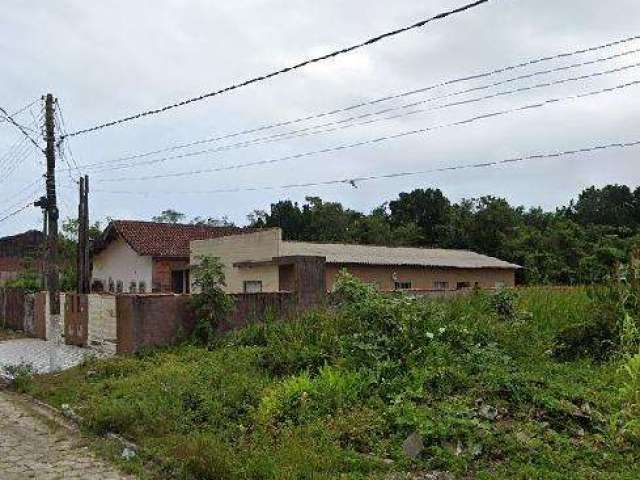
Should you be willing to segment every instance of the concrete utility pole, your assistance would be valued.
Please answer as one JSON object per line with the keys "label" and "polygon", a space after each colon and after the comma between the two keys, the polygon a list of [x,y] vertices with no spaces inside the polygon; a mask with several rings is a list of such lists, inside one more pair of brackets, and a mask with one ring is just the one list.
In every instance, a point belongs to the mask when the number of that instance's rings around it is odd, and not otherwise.
{"label": "concrete utility pole", "polygon": [[55,176],[56,161],[55,154],[55,132],[54,99],[52,94],[47,94],[45,98],[45,123],[46,145],[45,153],[47,165],[46,182],[46,200],[48,232],[47,239],[46,266],[47,264],[47,287],[49,294],[50,312],[51,316],[60,314],[60,303],[58,269],[57,261],[58,239],[58,222],[59,212],[57,206]]}

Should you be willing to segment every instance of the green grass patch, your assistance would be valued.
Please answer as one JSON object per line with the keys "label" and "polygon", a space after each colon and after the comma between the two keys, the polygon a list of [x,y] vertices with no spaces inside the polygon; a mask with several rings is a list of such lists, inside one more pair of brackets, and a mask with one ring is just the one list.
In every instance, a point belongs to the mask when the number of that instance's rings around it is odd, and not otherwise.
{"label": "green grass patch", "polygon": [[[601,361],[583,357],[563,361],[552,354],[560,332],[593,316],[593,301],[585,290],[525,289],[512,298],[497,299],[483,293],[450,301],[412,300],[402,296],[384,297],[354,282],[341,289],[341,306],[304,315],[292,322],[253,325],[219,339],[209,348],[186,346],[147,352],[143,355],[90,361],[77,368],[57,375],[37,377],[29,388],[32,395],[56,405],[68,404],[84,418],[84,428],[95,435],[113,431],[140,445],[140,461],[159,465],[154,477],[184,479],[313,479],[405,478],[392,475],[408,472],[445,471],[462,478],[640,479],[640,451],[637,437],[625,433],[620,388],[624,381],[623,359],[614,357]],[[414,458],[407,456],[402,445],[412,433],[419,433],[423,446]]]}

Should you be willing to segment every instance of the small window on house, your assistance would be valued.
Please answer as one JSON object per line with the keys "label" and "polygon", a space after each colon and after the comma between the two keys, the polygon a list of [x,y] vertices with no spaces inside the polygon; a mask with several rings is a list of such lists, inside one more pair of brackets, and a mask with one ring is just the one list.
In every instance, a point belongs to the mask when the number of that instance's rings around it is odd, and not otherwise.
{"label": "small window on house", "polygon": [[457,282],[456,288],[457,290],[461,290],[470,289],[471,287],[471,283],[469,282]]}
{"label": "small window on house", "polygon": [[122,293],[123,291],[123,283],[121,280],[117,280],[116,285],[116,293]]}
{"label": "small window on house", "polygon": [[434,283],[433,285],[435,290],[448,290],[449,286],[449,283],[444,281],[434,281]]}
{"label": "small window on house", "polygon": [[115,291],[115,283],[113,279],[111,278],[109,278],[108,283],[108,291],[112,293],[116,292]]}
{"label": "small window on house", "polygon": [[412,282],[410,281],[395,281],[394,284],[394,289],[397,290],[408,290],[412,289]]}
{"label": "small window on house", "polygon": [[244,281],[244,293],[258,293],[262,292],[262,281]]}
{"label": "small window on house", "polygon": [[131,281],[129,287],[129,293],[136,293],[137,288],[137,284],[135,281]]}
{"label": "small window on house", "polygon": [[146,293],[146,282],[142,281],[141,280],[138,284],[138,292],[141,293]]}

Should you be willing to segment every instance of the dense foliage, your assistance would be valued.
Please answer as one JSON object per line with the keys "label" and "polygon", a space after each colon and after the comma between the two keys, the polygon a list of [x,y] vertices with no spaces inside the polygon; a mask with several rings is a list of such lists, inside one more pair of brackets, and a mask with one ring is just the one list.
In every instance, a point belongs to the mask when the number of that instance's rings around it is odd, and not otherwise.
{"label": "dense foliage", "polygon": [[[145,464],[156,478],[189,479],[379,479],[450,478],[433,472],[448,472],[457,478],[640,479],[640,426],[636,420],[640,403],[640,358],[615,354],[597,363],[587,354],[563,359],[552,355],[565,330],[590,318],[597,309],[614,310],[620,297],[590,295],[585,288],[564,289],[532,288],[495,296],[483,292],[450,301],[415,300],[402,295],[386,296],[346,275],[338,283],[335,307],[303,315],[294,321],[258,323],[223,337],[206,348],[187,346],[126,357],[91,361],[74,370],[36,379],[29,392],[56,405],[66,404],[84,418],[84,426],[96,435],[114,431],[140,444],[137,459],[125,462],[133,471]],[[637,327],[639,319],[629,305],[623,307]]]}
{"label": "dense foliage", "polygon": [[600,189],[593,187],[584,190],[576,201],[553,212],[546,212],[539,208],[528,209],[512,206],[504,199],[490,196],[451,203],[440,190],[420,189],[406,193],[366,214],[344,208],[340,203],[324,202],[318,197],[309,197],[302,206],[287,200],[272,204],[269,212],[256,211],[250,217],[253,226],[282,227],[285,239],[291,240],[421,246],[468,249],[514,262],[524,266],[521,281],[528,284],[587,284],[602,281],[618,262],[626,262],[632,250],[640,245],[640,187],[633,191],[627,186],[609,185]]}

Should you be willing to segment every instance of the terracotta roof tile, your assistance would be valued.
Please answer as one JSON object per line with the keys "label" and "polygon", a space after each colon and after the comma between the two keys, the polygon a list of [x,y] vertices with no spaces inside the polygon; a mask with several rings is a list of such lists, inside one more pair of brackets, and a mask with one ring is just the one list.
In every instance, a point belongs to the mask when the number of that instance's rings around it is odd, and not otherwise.
{"label": "terracotta roof tile", "polygon": [[189,257],[189,243],[194,240],[202,240],[253,231],[253,229],[249,229],[234,227],[219,227],[179,224],[124,220],[113,220],[105,232],[102,248],[109,242],[109,236],[115,231],[140,255],[158,257]]}

